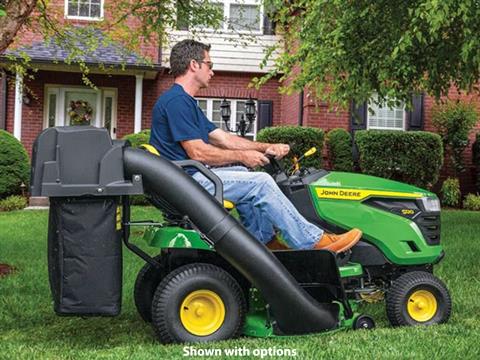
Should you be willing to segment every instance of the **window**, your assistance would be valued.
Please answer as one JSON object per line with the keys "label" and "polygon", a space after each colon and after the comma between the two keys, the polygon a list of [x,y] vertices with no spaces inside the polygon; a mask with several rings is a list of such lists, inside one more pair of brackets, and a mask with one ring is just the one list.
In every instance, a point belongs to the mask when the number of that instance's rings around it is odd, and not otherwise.
{"label": "window", "polygon": [[[223,99],[198,99],[197,101],[199,106],[206,116],[206,117],[220,128],[226,131],[228,131],[226,126],[221,117],[221,110],[220,105]],[[236,131],[239,127],[240,122],[245,113],[245,106],[246,100],[240,99],[227,99],[230,105],[231,111],[231,115],[229,124],[229,128],[233,131]],[[250,132],[246,133],[246,138],[254,140],[256,136],[257,120],[256,118],[251,127]]]}
{"label": "window", "polygon": [[229,19],[230,27],[235,30],[244,30],[259,31],[261,30],[260,17],[260,7],[257,5],[252,5],[230,4]]}
{"label": "window", "polygon": [[[220,28],[226,31],[230,30],[243,31],[258,33],[263,31],[264,22],[263,15],[263,9],[258,0],[225,0],[221,2],[212,2],[212,5],[219,8],[223,12],[225,21],[221,23]],[[185,20],[185,11],[182,7],[182,2],[177,2],[177,29],[182,30],[188,30],[187,23]]]}
{"label": "window", "polygon": [[65,14],[67,18],[74,19],[94,20],[98,20],[103,18],[103,0],[65,0]]}
{"label": "window", "polygon": [[369,105],[370,109],[373,110],[374,114],[367,110],[367,129],[395,130],[405,130],[405,119],[406,113],[404,104],[401,104],[395,107],[391,108],[386,105],[387,104],[380,106],[372,102]]}

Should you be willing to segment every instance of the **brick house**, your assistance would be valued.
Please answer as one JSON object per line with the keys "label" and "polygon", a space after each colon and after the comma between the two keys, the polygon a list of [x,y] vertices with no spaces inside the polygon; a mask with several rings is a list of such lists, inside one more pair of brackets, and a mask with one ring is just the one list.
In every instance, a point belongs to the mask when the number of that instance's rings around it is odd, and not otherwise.
{"label": "brick house", "polygon": [[[85,60],[91,68],[90,78],[99,89],[95,90],[83,85],[79,67],[64,63],[66,53],[56,45],[46,43],[37,34],[22,32],[16,41],[31,58],[31,62],[38,70],[34,80],[24,80],[33,93],[24,94],[18,84],[23,80],[16,77],[8,81],[4,73],[0,80],[0,126],[18,137],[30,153],[35,137],[46,127],[72,124],[70,113],[78,110],[75,104],[87,104],[79,113],[89,113],[89,124],[108,128],[113,138],[120,138],[129,133],[136,132],[150,127],[151,113],[154,103],[160,94],[171,86],[173,80],[168,73],[169,48],[162,48],[158,42],[143,44],[137,53],[150,56],[153,60],[153,66],[143,65],[136,54],[123,54],[125,69],[121,69],[119,51],[114,46],[100,48]],[[329,111],[326,103],[316,107],[307,91],[292,95],[278,94],[279,82],[273,78],[259,90],[247,87],[252,77],[261,75],[271,68],[271,62],[263,69],[259,67],[265,48],[282,39],[273,33],[272,25],[264,15],[258,0],[221,0],[217,5],[223,7],[225,17],[236,20],[237,31],[249,28],[258,41],[247,46],[235,45],[230,41],[237,36],[229,32],[225,21],[223,34],[206,32],[204,41],[212,45],[211,55],[215,74],[208,89],[202,90],[198,97],[199,105],[211,120],[220,125],[220,101],[226,97],[230,102],[232,110],[231,126],[235,128],[242,115],[246,99],[252,97],[257,102],[257,121],[249,136],[253,137],[262,127],[280,125],[298,125],[320,127],[326,131],[339,126],[353,132],[359,129],[392,129],[401,131],[422,130],[433,131],[431,120],[432,99],[425,96],[415,96],[413,110],[377,108],[373,117],[367,110],[365,104],[352,104],[351,110],[338,112]],[[75,0],[54,0],[50,5],[64,12],[66,21],[80,25],[93,21],[97,21],[103,17],[104,0],[86,0],[87,7],[76,6],[80,3]],[[465,156],[468,171],[461,180],[463,191],[474,192],[470,149],[466,149]],[[189,36],[188,29],[171,31],[177,41]],[[99,62],[110,66],[109,74],[105,74],[99,67]],[[450,94],[452,98],[464,97],[452,89]],[[479,104],[478,97],[468,97]]]}

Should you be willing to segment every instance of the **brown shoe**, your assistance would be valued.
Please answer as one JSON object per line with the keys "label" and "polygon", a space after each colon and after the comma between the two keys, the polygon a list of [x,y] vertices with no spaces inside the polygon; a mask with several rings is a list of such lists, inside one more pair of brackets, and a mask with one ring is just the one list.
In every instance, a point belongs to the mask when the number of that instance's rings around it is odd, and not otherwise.
{"label": "brown shoe", "polygon": [[324,234],[320,240],[314,247],[314,249],[321,249],[330,250],[338,253],[346,251],[352,247],[361,239],[362,233],[359,229],[353,229],[348,232],[340,235],[330,234]]}
{"label": "brown shoe", "polygon": [[282,242],[278,240],[277,236],[274,236],[271,241],[266,244],[267,248],[268,248],[271,250],[286,250],[290,248],[287,246]]}

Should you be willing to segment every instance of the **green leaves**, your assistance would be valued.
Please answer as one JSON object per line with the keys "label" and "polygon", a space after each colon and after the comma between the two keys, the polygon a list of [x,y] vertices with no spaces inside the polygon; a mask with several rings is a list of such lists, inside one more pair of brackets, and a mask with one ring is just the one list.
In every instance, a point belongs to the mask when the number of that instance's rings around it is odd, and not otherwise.
{"label": "green leaves", "polygon": [[333,104],[347,106],[352,99],[359,103],[367,100],[375,93],[380,98],[392,97],[408,103],[412,93],[425,92],[437,98],[447,94],[452,84],[463,90],[473,91],[479,77],[480,61],[480,26],[477,20],[480,16],[480,4],[473,0],[420,0],[400,2],[394,1],[329,1],[307,0],[283,2],[274,0],[264,0],[265,4],[276,7],[275,21],[285,34],[287,41],[293,49],[282,54],[276,63],[277,75],[290,80],[284,83],[285,91],[300,90],[306,87],[312,89],[323,100]]}
{"label": "green leaves", "polygon": [[470,103],[449,101],[443,104],[435,106],[432,110],[432,122],[438,133],[441,137],[446,153],[446,158],[453,166],[456,175],[461,172],[465,171],[463,156],[463,151],[468,145],[469,134],[478,120],[478,114],[474,105]]}

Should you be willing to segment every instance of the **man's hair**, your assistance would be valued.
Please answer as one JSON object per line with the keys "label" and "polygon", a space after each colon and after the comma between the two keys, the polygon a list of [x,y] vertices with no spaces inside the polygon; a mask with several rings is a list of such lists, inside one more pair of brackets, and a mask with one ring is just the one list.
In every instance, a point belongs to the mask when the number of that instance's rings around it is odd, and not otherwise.
{"label": "man's hair", "polygon": [[175,45],[172,49],[170,56],[170,63],[171,73],[175,78],[182,75],[186,73],[191,60],[195,60],[201,64],[205,57],[205,51],[209,52],[211,46],[194,40],[188,40],[188,39],[180,42]]}

